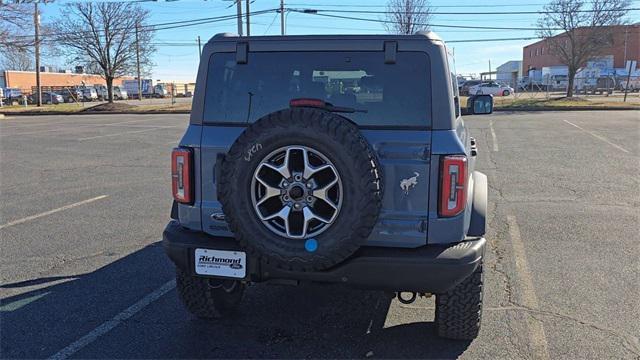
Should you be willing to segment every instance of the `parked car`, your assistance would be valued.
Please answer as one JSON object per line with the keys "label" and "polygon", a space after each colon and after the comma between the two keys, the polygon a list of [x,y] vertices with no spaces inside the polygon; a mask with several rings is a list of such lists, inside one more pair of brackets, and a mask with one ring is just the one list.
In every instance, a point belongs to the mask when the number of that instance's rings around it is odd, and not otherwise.
{"label": "parked car", "polygon": [[[43,91],[41,92],[42,96],[42,103],[45,104],[60,104],[65,102],[63,96],[54,92],[47,91]],[[30,103],[34,104],[38,103],[38,96],[37,92],[31,95],[30,94],[29,99],[28,99]]]}
{"label": "parked car", "polygon": [[114,86],[113,89],[113,94],[114,100],[126,100],[128,99],[128,95],[127,91],[123,88],[119,86]]}
{"label": "parked car", "polygon": [[[127,91],[118,86],[113,86],[112,93],[114,100],[124,100],[128,99]],[[101,84],[98,84],[93,86],[96,90],[97,94],[99,100],[108,100],[108,90],[106,86]]]}
{"label": "parked car", "polygon": [[66,88],[66,87],[60,91],[59,90],[59,94],[63,96],[64,102],[67,103],[79,102],[84,100],[84,97],[83,92],[81,88]]}
{"label": "parked car", "polygon": [[[483,301],[483,261],[486,244],[487,176],[475,170],[477,147],[460,115],[492,113],[493,97],[489,95],[470,96],[467,109],[460,109],[456,83],[444,43],[438,36],[430,32],[407,36],[371,35],[345,36],[245,37],[217,34],[203,48],[189,126],[171,157],[173,204],[170,221],[163,232],[163,247],[176,267],[176,290],[188,311],[202,318],[222,317],[237,309],[247,283],[275,282],[295,285],[304,281],[340,284],[395,292],[401,302],[412,303],[418,295],[435,296],[435,330],[441,337],[470,340],[478,335]],[[356,80],[362,90],[356,94],[334,84]]]}
{"label": "parked car", "polygon": [[9,105],[14,105],[19,104],[23,102],[24,96],[21,90],[17,88],[5,88],[4,91],[4,103],[2,104]]}
{"label": "parked car", "polygon": [[465,96],[470,94],[469,91],[469,87],[477,85],[482,83],[482,81],[480,80],[468,80],[461,83],[463,84],[459,86],[459,94]]}
{"label": "parked car", "polygon": [[[631,77],[628,83],[628,92],[634,92],[640,90],[640,77]],[[624,92],[627,87],[627,78],[625,77],[618,81],[619,89],[620,91]]]}
{"label": "parked car", "polygon": [[95,88],[93,87],[84,87],[82,88],[83,100],[86,101],[93,101],[98,100],[98,94]]}
{"label": "parked car", "polygon": [[477,95],[488,94],[496,96],[507,96],[514,93],[514,91],[512,87],[495,82],[486,82],[473,86],[469,87],[469,93]]}

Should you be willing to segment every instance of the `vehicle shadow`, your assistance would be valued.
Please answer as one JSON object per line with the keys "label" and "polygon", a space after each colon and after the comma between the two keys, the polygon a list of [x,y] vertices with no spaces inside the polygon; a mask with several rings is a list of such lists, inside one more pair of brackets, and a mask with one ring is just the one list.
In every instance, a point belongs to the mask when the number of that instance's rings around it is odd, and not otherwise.
{"label": "vehicle shadow", "polygon": [[[173,340],[188,344],[181,353],[169,353],[162,351],[163,355],[175,358],[192,357],[205,357],[210,354],[227,358],[247,358],[251,357],[270,358],[433,358],[441,359],[457,358],[471,345],[469,341],[452,341],[437,337],[433,322],[427,320],[430,309],[397,308],[390,310],[391,300],[385,293],[352,289],[340,286],[307,284],[296,287],[258,285],[249,289],[237,314],[233,317],[211,321],[202,320],[189,316],[189,326],[182,332],[172,333]],[[166,350],[176,350],[170,345]]]}
{"label": "vehicle shadow", "polygon": [[[363,358],[457,358],[471,343],[438,339],[432,322],[426,321],[428,309],[390,309],[391,299],[383,293],[329,285],[307,284],[296,287],[259,284],[248,288],[238,312],[228,318],[211,321],[197,319],[186,312],[179,301],[174,289],[76,354],[80,358]],[[0,358],[42,358],[50,356],[95,329],[173,278],[173,266],[167,259],[158,242],[111,263],[93,272],[72,277],[53,277],[0,285],[0,291],[57,282],[50,285],[5,298],[0,302],[1,330]]]}

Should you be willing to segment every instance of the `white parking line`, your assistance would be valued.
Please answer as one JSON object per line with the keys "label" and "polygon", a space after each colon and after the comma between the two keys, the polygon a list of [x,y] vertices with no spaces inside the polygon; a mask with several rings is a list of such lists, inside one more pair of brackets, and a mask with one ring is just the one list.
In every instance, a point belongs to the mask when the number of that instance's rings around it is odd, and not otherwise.
{"label": "white parking line", "polygon": [[155,118],[148,119],[142,119],[125,121],[102,124],[101,123],[91,124],[64,123],[51,123],[51,125],[76,125],[70,129],[69,127],[53,129],[24,132],[19,133],[5,134],[0,135],[0,137],[3,137],[19,135],[26,135],[56,132],[73,130],[89,128],[93,127],[110,126],[115,126],[121,124],[128,124],[132,123],[149,121],[158,120]]}
{"label": "white parking line", "polygon": [[497,137],[493,127],[493,120],[491,119],[489,124],[490,130],[492,137],[493,151],[495,152],[499,151],[498,143],[497,141]]}
{"label": "white parking line", "polygon": [[126,309],[109,320],[105,322],[81,338],[61,350],[49,358],[51,360],[62,360],[67,358],[93,342],[136,314],[171,290],[175,288],[175,280],[171,280]]}
{"label": "white parking line", "polygon": [[602,141],[607,143],[620,150],[626,153],[630,153],[629,151],[618,145],[613,143],[607,139],[595,133],[585,129],[573,123],[566,120],[562,120],[565,122],[589,134]]}
{"label": "white parking line", "polygon": [[177,126],[165,126],[161,127],[147,129],[134,131],[115,133],[105,135],[93,136],[91,137],[79,138],[76,140],[81,141],[96,139],[100,138],[117,136],[122,135],[138,133],[146,132],[164,129],[170,128],[174,128]]}
{"label": "white parking line", "polygon": [[0,129],[7,129],[18,128],[29,127],[38,126],[49,125],[52,123],[33,123],[29,124],[11,125],[3,125],[2,121],[1,123],[0,121]]}
{"label": "white parking line", "polygon": [[[519,227],[515,217],[508,214],[507,220],[514,256],[516,271],[520,281],[518,283],[522,296],[521,302],[524,307],[537,311],[539,306],[527,260],[523,242],[521,238]],[[549,359],[547,340],[542,322],[529,316],[528,319],[528,325],[531,344],[536,359]]]}
{"label": "white parking line", "polygon": [[62,207],[37,214],[20,219],[12,221],[3,225],[0,225],[0,229],[3,229],[12,226],[24,223],[25,222],[46,216],[62,211],[66,210],[82,205],[106,198],[109,195],[102,195],[96,197],[78,202],[72,204],[66,205]]}

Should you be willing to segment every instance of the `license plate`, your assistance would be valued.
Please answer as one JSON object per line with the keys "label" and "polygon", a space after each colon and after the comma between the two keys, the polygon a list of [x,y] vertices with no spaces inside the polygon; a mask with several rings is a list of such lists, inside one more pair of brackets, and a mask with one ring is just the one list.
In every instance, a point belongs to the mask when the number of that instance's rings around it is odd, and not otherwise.
{"label": "license plate", "polygon": [[204,249],[197,248],[199,249],[195,249],[195,273],[201,275],[207,275],[237,278],[244,278],[246,275],[246,253],[239,251],[231,251]]}

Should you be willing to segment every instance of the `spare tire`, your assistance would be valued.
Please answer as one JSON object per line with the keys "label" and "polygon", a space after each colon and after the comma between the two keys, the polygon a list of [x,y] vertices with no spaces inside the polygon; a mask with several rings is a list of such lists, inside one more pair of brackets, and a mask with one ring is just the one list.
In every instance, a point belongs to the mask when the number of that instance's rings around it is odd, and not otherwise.
{"label": "spare tire", "polygon": [[288,270],[308,271],[326,269],[343,261],[364,244],[376,223],[381,205],[382,190],[378,162],[371,147],[355,125],[345,118],[323,110],[308,108],[293,108],[269,114],[247,127],[234,143],[223,160],[218,190],[218,196],[230,228],[243,248],[264,262]]}

